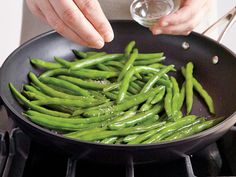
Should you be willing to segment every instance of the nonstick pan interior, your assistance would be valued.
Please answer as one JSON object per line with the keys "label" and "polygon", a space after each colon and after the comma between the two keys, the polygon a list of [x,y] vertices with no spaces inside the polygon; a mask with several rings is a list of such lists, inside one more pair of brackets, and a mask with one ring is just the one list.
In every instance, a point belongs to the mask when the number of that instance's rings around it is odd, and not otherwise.
{"label": "nonstick pan interior", "polygon": [[[170,64],[174,64],[179,69],[189,61],[194,62],[194,76],[198,79],[213,98],[217,116],[225,116],[225,118],[233,114],[236,109],[236,59],[235,55],[222,46],[213,41],[193,32],[190,36],[168,36],[166,35],[154,36],[146,29],[132,22],[114,22],[112,25],[115,33],[115,37],[114,41],[106,45],[102,50],[111,53],[122,52],[126,44],[131,40],[135,40],[140,53],[149,52],[158,52],[163,51],[168,59],[163,63]],[[37,74],[39,74],[43,71],[33,67],[30,63],[30,58],[41,58],[52,62],[54,56],[62,57],[68,59],[73,59],[74,56],[71,50],[76,49],[84,51],[93,50],[85,47],[80,46],[69,41],[54,32],[49,32],[49,33],[39,36],[19,48],[7,58],[1,69],[1,88],[0,92],[2,99],[5,104],[17,118],[17,121],[22,125],[36,129],[45,135],[45,139],[49,131],[34,124],[27,120],[21,113],[24,111],[12,95],[8,87],[8,83],[10,82],[14,84],[18,90],[22,90],[22,85],[28,83],[27,75],[30,70]],[[209,116],[205,102],[197,95],[195,95],[193,109],[192,113],[201,116]],[[190,48],[185,51],[182,47],[182,43],[185,41],[190,44]],[[220,61],[216,64],[213,64],[212,59],[213,56],[218,56]],[[183,78],[178,70],[177,77],[180,82]],[[79,143],[81,141],[73,141],[73,144]],[[54,137],[58,135],[50,133]],[[110,145],[101,145],[105,147]]]}

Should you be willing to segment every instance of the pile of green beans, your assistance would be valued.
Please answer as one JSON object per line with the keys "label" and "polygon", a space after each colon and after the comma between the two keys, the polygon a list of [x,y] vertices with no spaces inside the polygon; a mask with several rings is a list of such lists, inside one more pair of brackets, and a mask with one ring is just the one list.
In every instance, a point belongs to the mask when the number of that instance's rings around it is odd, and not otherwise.
{"label": "pile of green beans", "polygon": [[[54,58],[55,62],[51,62],[35,58],[31,59],[32,65],[44,71],[38,76],[31,72],[28,73],[30,83],[24,85],[23,89],[20,93],[11,82],[9,84],[10,90],[15,97],[25,108],[24,115],[33,122],[41,126],[58,132],[66,137],[86,141],[98,142],[106,144],[144,144],[175,140],[187,137],[205,130],[213,126],[222,120],[222,118],[208,120],[200,115],[191,115],[193,104],[193,94],[195,90],[203,99],[211,114],[215,114],[214,104],[211,97],[196,78],[193,77],[194,70],[194,66],[192,62],[187,63],[179,72],[174,65],[166,65],[162,63],[165,59],[164,52],[152,53],[139,53],[135,41],[131,41],[125,48],[123,53],[109,54],[105,52],[95,52],[93,51],[85,52],[73,50],[75,57],[75,61],[69,61],[59,57]],[[168,74],[170,73],[181,72],[185,81],[180,85],[176,78]]]}

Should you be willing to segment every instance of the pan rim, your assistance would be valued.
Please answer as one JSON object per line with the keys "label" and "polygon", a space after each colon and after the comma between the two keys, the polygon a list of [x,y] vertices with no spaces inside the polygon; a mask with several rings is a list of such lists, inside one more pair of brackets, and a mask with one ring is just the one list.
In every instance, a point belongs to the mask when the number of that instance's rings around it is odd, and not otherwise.
{"label": "pan rim", "polygon": [[[137,144],[133,145],[123,144],[114,144],[110,145],[99,143],[84,141],[76,139],[69,138],[64,136],[60,134],[57,134],[32,122],[15,110],[15,109],[10,103],[7,98],[2,94],[3,92],[3,88],[2,83],[0,86],[0,96],[4,104],[19,120],[24,122],[41,133],[41,134],[45,134],[45,133],[51,136],[60,140],[63,140],[72,143],[85,143],[83,144],[98,146],[104,148],[113,148],[118,149],[129,148],[125,150],[133,150],[137,148],[147,149],[152,148],[157,148],[170,147],[183,143],[190,142],[213,133],[226,125],[228,121],[235,119],[236,119],[236,111],[226,118],[221,122],[211,128],[191,136],[178,140],[149,144]],[[49,31],[41,34],[27,41],[14,50],[6,59],[2,65],[1,67],[0,74],[0,82],[1,84],[3,79],[2,70],[8,63],[13,56],[21,50],[32,43],[38,40],[48,36],[57,33],[55,34],[59,35],[55,30],[51,30]],[[236,58],[236,54],[228,48],[222,44],[208,37],[198,33],[194,32],[193,31],[190,35],[196,36],[196,37],[204,39],[214,43],[219,46],[225,50],[230,54]],[[135,22],[128,20],[115,20],[110,23],[122,22],[133,23],[135,23]]]}

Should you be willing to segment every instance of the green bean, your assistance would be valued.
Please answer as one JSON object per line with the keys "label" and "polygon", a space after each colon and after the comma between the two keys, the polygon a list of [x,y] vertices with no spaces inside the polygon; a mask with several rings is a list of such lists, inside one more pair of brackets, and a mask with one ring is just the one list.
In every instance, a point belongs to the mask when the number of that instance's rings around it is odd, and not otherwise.
{"label": "green bean", "polygon": [[130,41],[127,45],[124,51],[126,57],[128,57],[132,51],[134,46],[135,46],[135,41]]}
{"label": "green bean", "polygon": [[148,59],[142,60],[136,60],[134,63],[135,66],[146,65],[154,64],[155,63],[160,62],[166,59],[165,57],[163,57],[159,58]]}
{"label": "green bean", "polygon": [[193,101],[193,67],[194,67],[192,63],[193,62],[189,62],[188,64],[187,62],[185,75],[186,83],[186,100],[187,114],[191,114],[190,113],[192,109]]}
{"label": "green bean", "polygon": [[164,103],[165,111],[169,118],[170,116],[171,118],[172,112],[172,88],[167,88],[167,93],[164,99]]}
{"label": "green bean", "polygon": [[[42,94],[41,96],[41,94],[37,94],[37,92],[35,93],[36,92],[26,91],[21,92],[24,94],[22,95],[24,95],[31,100],[47,99],[53,98],[51,97],[50,97],[46,95]],[[38,92],[42,93],[39,91],[38,91]]]}
{"label": "green bean", "polygon": [[10,83],[9,82],[9,86],[14,96],[23,103],[24,107],[25,105],[26,107],[36,111],[50,115],[53,115],[63,117],[70,117],[70,114],[66,113],[59,112],[57,111],[49,110],[40,106],[35,105],[33,104],[21,94],[17,91],[15,87]]}
{"label": "green bean", "polygon": [[106,138],[101,141],[100,143],[107,144],[114,144],[118,138],[119,137],[109,137],[111,138]]}
{"label": "green bean", "polygon": [[104,92],[104,95],[108,98],[112,100],[117,100],[118,96],[118,95],[111,92]]}
{"label": "green bean", "polygon": [[52,96],[53,97],[63,98],[70,99],[84,99],[88,100],[90,98],[86,97],[78,96],[74,95],[70,95],[62,92],[60,92],[50,87],[39,81],[37,77],[31,72],[30,71],[29,76],[30,78],[35,85],[40,88],[40,90],[47,94],[48,95]]}
{"label": "green bean", "polygon": [[65,88],[60,87],[52,84],[46,84],[47,86],[57,91],[65,93],[71,95],[77,95],[79,94],[71,90],[69,90]]}
{"label": "green bean", "polygon": [[193,79],[193,84],[195,89],[202,97],[206,103],[209,109],[210,113],[215,114],[214,103],[211,97],[204,89],[199,82],[195,79]]}
{"label": "green bean", "polygon": [[70,71],[69,74],[70,76],[74,76],[83,78],[100,79],[104,79],[108,78],[117,77],[118,75],[118,73],[117,72],[109,71],[103,71],[91,69],[81,69],[77,71]]}
{"label": "green bean", "polygon": [[139,134],[131,134],[133,135],[128,135],[125,137],[124,137],[123,141],[126,143],[128,143],[133,140],[139,136]]}
{"label": "green bean", "polygon": [[124,65],[123,63],[116,61],[109,61],[105,63],[105,65],[114,66],[120,68],[118,69],[123,69]]}
{"label": "green bean", "polygon": [[63,93],[63,92],[56,91],[56,90],[51,88],[39,81],[37,77],[31,72],[30,71],[29,76],[30,78],[35,85],[39,87],[41,91],[42,91],[48,95],[52,96],[53,97],[63,98],[68,99],[74,99],[72,100],[78,99],[78,100],[80,99],[85,100],[89,101],[88,100],[92,99],[92,98],[80,96],[71,95]]}
{"label": "green bean", "polygon": [[90,56],[94,56],[92,55],[96,54],[100,52],[91,51],[89,51],[87,52],[86,53],[88,57]]}
{"label": "green bean", "polygon": [[123,129],[121,128],[130,127],[136,125],[138,123],[143,122],[147,120],[151,117],[153,117],[153,116],[161,111],[162,111],[163,106],[161,105],[158,105],[154,106],[154,108],[148,111],[142,112],[135,115],[134,116],[119,122],[112,123],[107,126],[112,130]]}
{"label": "green bean", "polygon": [[121,71],[117,68],[113,66],[107,66],[110,70],[111,71],[115,72],[119,72]]}
{"label": "green bean", "polygon": [[78,77],[83,78],[100,79],[105,78],[109,78],[118,76],[118,73],[116,72],[103,71],[91,69],[81,69],[77,71],[72,71],[68,69],[53,69],[55,70],[51,70],[47,71],[40,75],[40,78],[45,77],[50,77],[60,75],[66,75]]}
{"label": "green bean", "polygon": [[146,92],[151,89],[158,80],[165,74],[171,70],[174,66],[175,65],[171,65],[167,66],[168,67],[162,69],[157,73],[146,83],[141,92],[145,93]]}
{"label": "green bean", "polygon": [[[103,56],[107,54],[104,52],[99,52],[101,53],[96,53],[92,55],[88,56],[90,57],[85,58],[75,61],[73,61],[71,62],[59,57],[54,57],[54,60],[60,64],[66,67],[67,68],[73,67],[75,65],[86,60],[91,59],[98,58]],[[87,67],[92,66],[94,65],[90,65],[88,66],[84,66]]]}
{"label": "green bean", "polygon": [[86,111],[85,111],[83,115],[86,117],[88,117],[100,115],[105,114],[109,114],[113,112],[116,112],[128,110],[128,109],[140,104],[141,103],[145,101],[149,98],[150,94],[156,90],[154,89],[146,93],[136,94],[138,95],[128,97],[125,101],[117,105],[110,107],[105,108],[101,110],[97,109],[98,110]]}
{"label": "green bean", "polygon": [[167,87],[171,87],[172,85],[172,83],[168,80],[166,80],[162,78],[161,78],[157,81],[157,85],[163,85]]}
{"label": "green bean", "polygon": [[180,93],[179,101],[178,105],[178,109],[179,111],[182,107],[184,102],[185,96],[185,90],[186,86],[185,85],[185,81],[182,85],[182,87]]}
{"label": "green bean", "polygon": [[98,57],[91,58],[87,59],[82,59],[76,62],[75,64],[71,65],[70,70],[78,70],[78,69],[87,67],[99,64],[100,63],[106,62],[107,61],[121,59],[119,58],[123,56],[122,54],[108,54]]}
{"label": "green bean", "polygon": [[74,109],[76,108],[67,106],[61,105],[48,105],[47,107],[53,110],[65,113],[71,114],[72,115],[74,111]]}
{"label": "green bean", "polygon": [[85,108],[93,106],[99,105],[105,102],[103,100],[89,101],[86,102],[82,100],[73,100],[69,99],[55,98],[46,98],[42,99],[33,101],[31,101],[32,104],[39,105],[56,105],[73,106],[78,107]]}
{"label": "green bean", "polygon": [[181,139],[198,133],[203,131],[204,130],[208,129],[217,124],[221,121],[222,121],[222,118],[218,118],[218,119],[206,121],[205,122],[201,122],[190,127],[189,127],[177,132],[170,136],[165,139],[164,140],[164,141],[168,141],[172,140]]}
{"label": "green bean", "polygon": [[118,82],[122,80],[120,79],[123,79],[124,76],[133,65],[134,62],[138,55],[138,49],[134,49],[132,54],[130,56],[128,60],[121,71],[119,75],[117,80]]}
{"label": "green bean", "polygon": [[68,68],[74,64],[75,64],[76,61],[69,61],[59,57],[54,57],[54,60],[59,64],[66,68]]}
{"label": "green bean", "polygon": [[93,98],[99,100],[103,100],[105,102],[109,101],[104,94],[98,91],[91,90],[90,92]]}
{"label": "green bean", "polygon": [[31,62],[31,63],[40,68],[47,69],[55,69],[62,68],[63,66],[57,63],[56,63],[45,61],[41,59],[38,59],[34,58],[30,60]]}
{"label": "green bean", "polygon": [[[130,110],[124,113],[124,114],[117,117],[110,122],[110,124],[113,123],[114,123],[126,120],[127,119],[134,116],[136,113],[136,111]],[[109,126],[109,124],[107,125]]]}
{"label": "green bean", "polygon": [[[62,124],[64,123],[73,124],[75,125],[80,124],[82,125],[94,123],[103,122],[112,118],[112,117],[117,115],[118,114],[107,115],[94,117],[87,118],[79,117],[74,117],[66,118],[55,116],[45,114],[30,110],[29,110],[25,113],[29,116],[35,116],[40,118],[41,117],[46,120],[51,120],[53,122],[57,122]],[[119,116],[120,113],[118,113]]]}
{"label": "green bean", "polygon": [[176,133],[177,132],[182,131],[184,129],[188,129],[195,125],[205,121],[205,118],[199,118],[193,121],[193,122],[183,126],[175,128],[172,128],[172,130],[170,129],[166,132],[160,132],[159,136],[160,137],[156,138],[156,142],[161,141],[162,141],[166,138]]}
{"label": "green bean", "polygon": [[192,123],[188,125],[184,126],[180,128],[175,131],[169,133],[169,135],[164,137],[164,138],[161,139],[161,141],[165,141],[173,138],[173,136],[175,136],[186,130],[188,130],[195,126],[196,125],[198,125],[204,123],[206,121],[204,117],[201,117],[197,119]]}
{"label": "green bean", "polygon": [[[147,66],[158,69],[162,69],[167,67],[168,66],[160,63],[155,63]],[[176,71],[176,69],[174,68],[172,68],[171,71]]]}
{"label": "green bean", "polygon": [[108,101],[110,102],[106,102],[100,105],[92,107],[86,109],[87,111],[91,110],[95,110],[105,108],[110,106],[114,106],[114,102],[112,101]]}
{"label": "green bean", "polygon": [[72,116],[78,116],[84,113],[84,109],[82,108],[77,108],[72,114]]}
{"label": "green bean", "polygon": [[152,68],[143,66],[137,66],[139,67],[134,67],[129,70],[126,74],[122,82],[121,83],[121,84],[118,96],[117,103],[121,103],[124,99],[127,91],[129,87],[129,83],[134,73],[139,72],[137,73],[142,72],[157,72],[160,70]]}
{"label": "green bean", "polygon": [[137,84],[142,88],[145,84],[145,83],[140,80],[134,80],[136,81],[132,81]]}
{"label": "green bean", "polygon": [[151,104],[155,104],[161,101],[161,99],[162,101],[165,94],[165,86],[163,87],[161,87],[161,89],[159,93],[152,99]]}
{"label": "green bean", "polygon": [[[113,83],[105,87],[103,90],[105,92],[114,90],[120,87],[121,83],[122,82],[115,82],[117,83]],[[131,77],[131,81],[135,81],[137,79],[133,77],[132,79]]]}
{"label": "green bean", "polygon": [[106,127],[93,127],[85,129],[72,132],[64,134],[62,134],[66,137],[73,138],[77,138],[84,135],[92,133],[96,133],[102,131],[106,129]]}
{"label": "green bean", "polygon": [[172,83],[172,87],[173,85],[172,90],[173,95],[172,100],[172,106],[171,110],[172,112],[172,116],[174,116],[178,113],[179,109],[178,110],[179,104],[179,96],[180,98],[179,88],[178,84],[175,78],[171,76],[170,78]]}
{"label": "green bean", "polygon": [[[135,95],[139,93],[139,89],[138,91],[135,87],[132,87],[134,86],[130,84],[132,83],[130,83],[127,91],[128,91],[134,95]],[[125,97],[128,95],[123,96]],[[125,93],[127,94],[127,92]],[[119,93],[118,94],[119,96]],[[118,99],[118,98],[117,97],[117,99]]]}
{"label": "green bean", "polygon": [[26,115],[31,121],[36,123],[37,124],[51,129],[60,130],[67,130],[71,131],[84,129],[94,127],[99,127],[103,126],[103,123],[99,123],[85,124],[79,124],[67,123],[63,123],[49,119],[43,116],[27,115],[26,113]]}
{"label": "green bean", "polygon": [[139,125],[149,125],[154,123],[158,121],[159,119],[159,115],[153,115],[155,116],[151,117],[147,120],[138,124]]}
{"label": "green bean", "polygon": [[89,55],[87,53],[77,50],[75,50],[73,49],[72,51],[76,57],[81,58],[85,58]]}
{"label": "green bean", "polygon": [[153,143],[157,142],[167,135],[168,135],[169,132],[171,132],[175,131],[180,128],[184,126],[188,125],[192,123],[196,120],[197,117],[193,115],[189,115],[191,116],[187,116],[173,123],[170,123],[163,126],[158,130],[156,130],[155,134],[148,139],[143,142],[142,143],[142,144],[146,144]]}
{"label": "green bean", "polygon": [[162,52],[158,53],[139,53],[138,57],[137,58],[137,59],[144,60],[148,59],[159,58],[163,57],[164,53]]}
{"label": "green bean", "polygon": [[65,80],[81,87],[89,89],[99,90],[111,85],[109,82],[109,81],[104,80],[98,81],[88,80],[88,81],[73,77],[60,75],[60,76],[57,77],[64,80]]}
{"label": "green bean", "polygon": [[183,117],[183,113],[180,111],[179,111],[174,115],[170,115],[172,116],[168,117],[168,120],[175,121]]}
{"label": "green bean", "polygon": [[145,103],[141,106],[140,111],[146,111],[152,107],[152,106],[151,102],[158,93],[166,87],[163,86],[158,87],[156,88],[156,92],[153,92],[152,96],[151,94],[150,96]]}
{"label": "green bean", "polygon": [[[127,99],[129,96],[134,96],[132,93],[128,92],[127,91],[127,97],[126,95]],[[112,90],[114,91],[111,92],[118,95],[119,91]]]}
{"label": "green bean", "polygon": [[40,78],[45,77],[50,77],[60,75],[64,74],[62,75],[69,75],[70,74],[70,70],[66,69],[62,69],[64,68],[60,69],[53,69],[45,72],[40,75]]}
{"label": "green bean", "polygon": [[141,87],[133,81],[131,83],[130,81],[130,86],[134,88],[139,91],[143,88]]}
{"label": "green bean", "polygon": [[78,87],[80,86],[75,85],[70,82],[60,79],[51,77],[44,77],[39,79],[40,81],[46,84],[50,84],[63,88],[73,91],[73,92],[77,94],[76,95],[88,96],[91,94],[86,90],[85,89]]}
{"label": "green bean", "polygon": [[103,89],[104,92],[108,92],[116,89],[119,88],[120,84],[120,82],[118,83],[113,83],[109,85],[104,88]]}
{"label": "green bean", "polygon": [[48,96],[40,91],[34,87],[30,85],[25,84],[24,87],[25,90],[28,91],[32,92],[40,96],[48,97]]}
{"label": "green bean", "polygon": [[[107,102],[98,106],[90,107],[91,108],[81,109],[81,108],[74,111],[74,114],[73,112],[72,116],[76,116],[82,114],[86,111],[88,111],[86,112],[100,109],[101,110],[105,108],[110,107],[114,105],[114,102],[110,101],[111,102]],[[119,112],[122,114],[123,114],[123,112]]]}
{"label": "green bean", "polygon": [[112,70],[107,66],[101,63],[100,63],[96,65],[97,68],[103,71],[114,71]]}
{"label": "green bean", "polygon": [[[215,114],[214,103],[211,97],[207,92],[197,80],[193,77],[193,86],[195,90],[199,93],[206,103],[210,112],[210,113]],[[185,71],[186,72],[184,68],[180,68],[182,69],[182,73],[185,77],[186,75]]]}
{"label": "green bean", "polygon": [[95,134],[94,133],[83,135],[85,136],[80,136],[79,139],[88,141],[92,141],[99,140],[110,137],[119,136],[124,136],[133,134],[142,133],[153,129],[164,125],[166,123],[164,122],[157,122],[157,123],[147,126],[138,126],[126,128],[119,130],[111,131],[107,130],[99,132]]}
{"label": "green bean", "polygon": [[114,144],[121,144],[122,143],[124,138],[123,137],[119,137],[115,142]]}
{"label": "green bean", "polygon": [[[28,97],[28,98],[32,100],[52,98],[53,97],[50,97],[37,90],[37,89],[29,85],[24,85],[24,88],[27,90],[31,90],[29,91],[23,91],[24,95]],[[48,105],[48,107],[53,109],[54,110],[61,112],[63,112],[71,114],[73,113],[75,108],[71,106],[70,107],[62,105]]]}
{"label": "green bean", "polygon": [[[85,58],[83,59],[91,59],[103,56],[107,54],[106,52],[94,52],[96,53],[91,54],[93,53],[87,54],[89,55]],[[121,55],[121,54],[120,53],[120,55]]]}

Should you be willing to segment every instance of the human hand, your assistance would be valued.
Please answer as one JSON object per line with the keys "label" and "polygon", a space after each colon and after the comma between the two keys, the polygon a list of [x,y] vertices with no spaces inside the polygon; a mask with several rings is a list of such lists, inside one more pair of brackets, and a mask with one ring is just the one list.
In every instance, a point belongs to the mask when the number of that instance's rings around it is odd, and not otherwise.
{"label": "human hand", "polygon": [[198,25],[201,20],[207,13],[212,2],[212,0],[182,0],[181,6],[179,10],[178,11],[174,13],[161,18],[154,26],[150,28],[150,29],[154,35],[162,34],[181,35],[187,35]]}
{"label": "human hand", "polygon": [[54,29],[63,36],[75,42],[85,46],[96,48],[101,48],[104,46],[104,42],[109,42],[113,40],[114,36],[113,31],[109,22],[105,16],[97,0],[26,0],[28,6],[32,13],[37,16],[42,20],[47,23]]}

